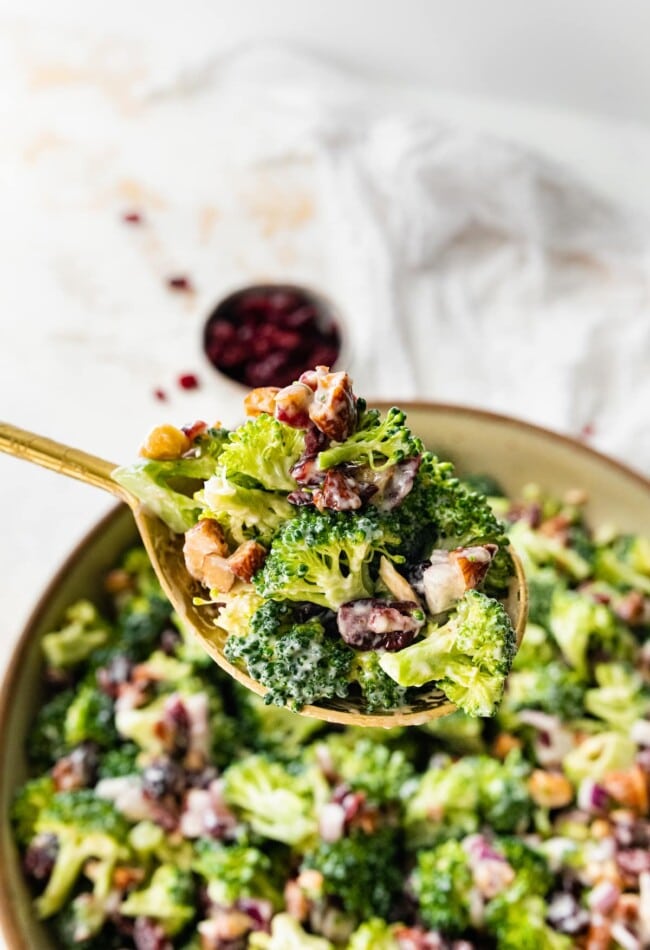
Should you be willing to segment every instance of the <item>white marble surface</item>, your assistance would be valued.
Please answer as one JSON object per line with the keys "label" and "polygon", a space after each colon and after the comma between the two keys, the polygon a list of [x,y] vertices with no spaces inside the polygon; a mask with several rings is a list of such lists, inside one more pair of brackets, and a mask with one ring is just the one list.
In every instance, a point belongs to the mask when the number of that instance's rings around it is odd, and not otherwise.
{"label": "white marble surface", "polygon": [[[201,72],[180,85],[169,85],[168,49],[158,32],[147,33],[145,16],[130,21],[127,37],[84,14],[75,21],[73,4],[63,4],[59,24],[1,11],[4,29],[0,33],[0,86],[5,115],[0,150],[2,306],[0,310],[0,417],[120,462],[132,456],[144,431],[163,417],[182,422],[197,417],[233,423],[238,420],[240,393],[206,368],[200,349],[200,328],[212,305],[230,288],[259,279],[288,278],[331,290],[338,279],[323,239],[321,210],[315,198],[313,167],[306,160],[284,165],[239,163],[232,151],[231,126],[204,111]],[[650,130],[637,122],[412,87],[394,95],[468,128],[504,135],[564,163],[606,195],[650,216]],[[0,664],[4,663],[28,611],[61,558],[111,502],[96,491],[13,460],[0,457],[0,597],[3,621]],[[199,22],[190,17],[180,45],[191,62],[190,37],[195,35],[199,63],[210,48]],[[188,274],[197,290],[191,294],[170,293],[164,281],[173,274]],[[196,392],[183,392],[175,383],[179,372],[198,372],[202,385]],[[129,209],[143,213],[142,227],[127,226],[120,217]],[[157,402],[152,393],[159,386],[169,395],[166,403]],[[246,117],[233,112],[229,123],[244,123]]]}

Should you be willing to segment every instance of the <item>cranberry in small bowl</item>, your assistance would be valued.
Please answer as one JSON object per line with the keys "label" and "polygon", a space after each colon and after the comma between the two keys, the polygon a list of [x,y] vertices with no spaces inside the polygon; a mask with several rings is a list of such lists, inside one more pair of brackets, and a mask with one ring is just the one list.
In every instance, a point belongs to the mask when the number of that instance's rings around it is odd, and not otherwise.
{"label": "cranberry in small bowl", "polygon": [[317,365],[334,366],[341,352],[341,334],[331,306],[324,297],[305,288],[288,284],[266,284],[246,287],[231,294],[219,303],[206,322],[203,343],[208,360],[217,370],[236,382],[252,388],[271,386],[284,387],[297,379],[302,372]]}

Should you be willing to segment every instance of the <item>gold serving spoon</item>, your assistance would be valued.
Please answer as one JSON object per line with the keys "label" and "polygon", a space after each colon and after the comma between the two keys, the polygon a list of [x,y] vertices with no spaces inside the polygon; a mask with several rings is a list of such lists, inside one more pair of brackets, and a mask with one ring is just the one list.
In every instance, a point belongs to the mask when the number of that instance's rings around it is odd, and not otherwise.
{"label": "gold serving spoon", "polygon": [[[184,536],[173,533],[161,519],[151,513],[133,494],[113,480],[112,473],[118,466],[90,454],[5,423],[0,423],[0,451],[31,462],[110,492],[130,507],[143,543],[162,587],[182,622],[194,631],[202,646],[217,664],[243,685],[262,696],[266,691],[265,687],[228,661],[223,655],[227,634],[215,624],[217,610],[209,606],[196,606],[193,598],[205,594],[199,584],[187,572],[182,551]],[[302,714],[327,721],[349,725],[390,727],[419,724],[451,713],[456,708],[439,689],[421,690],[413,704],[383,713],[366,713],[355,698],[328,700],[319,705],[309,705],[300,710]],[[515,568],[505,605],[516,631],[518,648],[523,637],[527,616],[527,588],[521,563],[511,548]]]}

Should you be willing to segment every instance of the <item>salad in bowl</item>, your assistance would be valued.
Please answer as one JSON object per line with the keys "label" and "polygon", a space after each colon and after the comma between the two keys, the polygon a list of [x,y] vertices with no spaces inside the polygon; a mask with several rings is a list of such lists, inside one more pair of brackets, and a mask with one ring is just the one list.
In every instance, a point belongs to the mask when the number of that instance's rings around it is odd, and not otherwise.
{"label": "salad in bowl", "polygon": [[232,432],[200,422],[182,429],[167,425],[156,427],[144,443],[141,461],[118,469],[112,476],[184,538],[183,553],[188,572],[200,588],[198,601],[218,609],[217,625],[228,634],[224,656],[263,686],[266,701],[298,710],[309,704],[353,698],[369,713],[398,709],[412,703],[420,691],[437,688],[457,707],[476,717],[495,714],[516,649],[516,634],[504,602],[514,574],[504,527],[482,495],[456,479],[451,463],[437,459],[408,428],[405,413],[394,407],[383,414],[355,396],[349,374],[319,366],[284,388],[255,389],[243,400],[249,420]]}
{"label": "salad in bowl", "polygon": [[531,595],[530,621],[495,718],[474,718],[460,711],[421,727],[389,729],[339,728],[268,704],[219,670],[170,609],[142,549],[129,550],[105,576],[103,600],[70,602],[66,617],[43,637],[42,698],[26,737],[30,777],[15,795],[11,814],[14,835],[34,899],[34,911],[46,923],[51,941],[14,944],[85,950],[523,950],[643,950],[650,940],[650,544],[641,537],[587,524],[581,491],[555,498],[530,485],[513,501],[493,481],[482,477],[465,483],[486,493],[525,561]]}

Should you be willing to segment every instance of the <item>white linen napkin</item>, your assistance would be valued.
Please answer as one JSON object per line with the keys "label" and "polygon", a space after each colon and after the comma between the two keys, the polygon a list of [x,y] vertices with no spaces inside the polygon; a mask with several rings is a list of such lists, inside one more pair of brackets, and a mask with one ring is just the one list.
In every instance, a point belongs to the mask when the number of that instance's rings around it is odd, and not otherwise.
{"label": "white linen napkin", "polygon": [[[231,162],[272,169],[275,181],[299,167],[310,168],[324,287],[340,307],[349,348],[347,357],[358,391],[377,397],[425,398],[473,405],[509,413],[573,434],[588,436],[597,446],[642,468],[650,468],[647,415],[650,404],[650,228],[640,217],[601,198],[564,169],[517,146],[448,124],[396,89],[346,73],[300,53],[280,48],[255,48],[229,57],[179,81],[195,108],[230,128],[225,148]],[[159,90],[152,97],[163,103],[169,91]]]}

